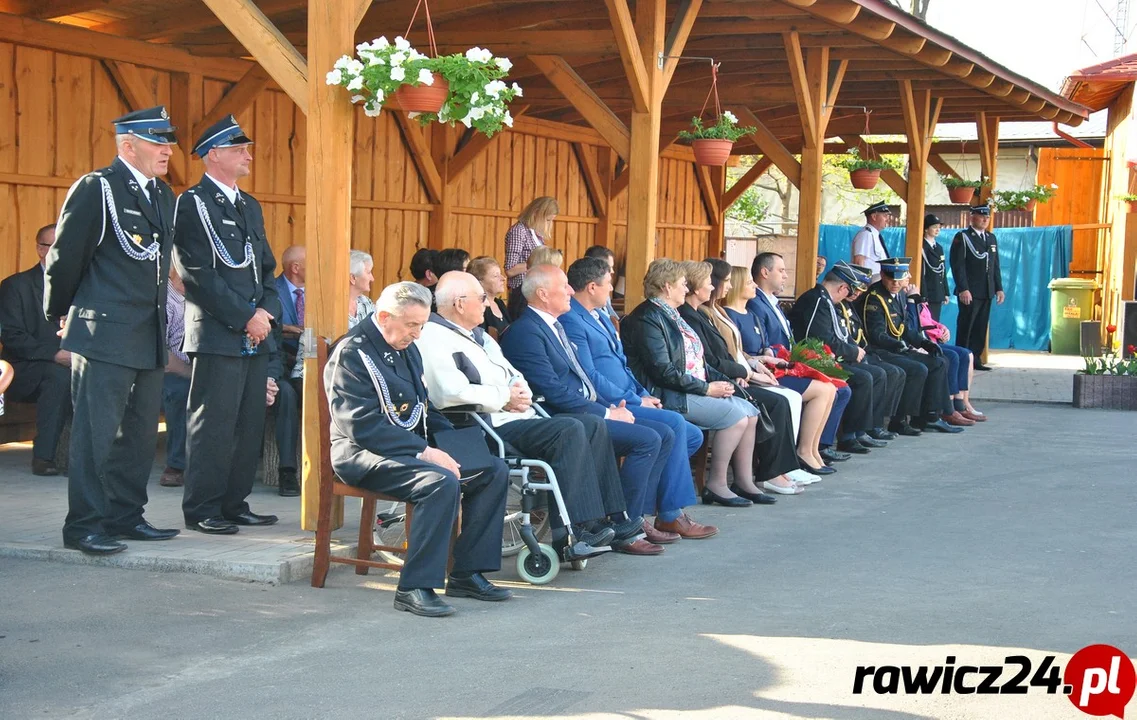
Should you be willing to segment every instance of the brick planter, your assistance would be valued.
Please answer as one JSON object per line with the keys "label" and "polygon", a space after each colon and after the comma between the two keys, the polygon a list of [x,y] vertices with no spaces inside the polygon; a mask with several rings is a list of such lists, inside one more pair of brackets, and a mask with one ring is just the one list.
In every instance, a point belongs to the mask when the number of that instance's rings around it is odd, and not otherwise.
{"label": "brick planter", "polygon": [[1137,410],[1137,376],[1093,375],[1075,374],[1073,380],[1073,407],[1078,408],[1092,408],[1130,410]]}

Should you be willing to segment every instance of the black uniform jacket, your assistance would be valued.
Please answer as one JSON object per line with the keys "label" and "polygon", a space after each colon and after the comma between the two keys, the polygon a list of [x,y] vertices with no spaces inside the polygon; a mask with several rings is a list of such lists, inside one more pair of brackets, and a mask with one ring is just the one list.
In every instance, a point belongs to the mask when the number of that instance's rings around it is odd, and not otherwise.
{"label": "black uniform jacket", "polygon": [[[990,299],[1003,289],[996,236],[989,232],[980,233],[972,228],[967,228],[954,236],[950,251],[950,264],[955,285],[955,294],[958,295],[964,291],[970,291],[974,299]],[[970,240],[970,248],[965,240]]]}
{"label": "black uniform jacket", "polygon": [[922,244],[923,250],[922,277],[920,289],[923,296],[927,302],[934,304],[941,304],[948,298],[947,271],[947,265],[944,261],[944,255],[943,248],[935,241],[929,242],[926,238]]}
{"label": "black uniform jacket", "polygon": [[789,313],[789,318],[796,340],[800,341],[808,337],[819,339],[828,346],[838,358],[848,361],[856,361],[858,354],[858,347],[850,338],[843,340],[838,334],[838,329],[834,323],[834,317],[841,321],[841,312],[835,305],[827,289],[823,285],[818,284],[800,296]]}
{"label": "black uniform jacket", "polygon": [[[267,239],[261,207],[254,197],[242,191],[238,194],[236,205],[230,202],[217,184],[206,175],[179,197],[175,215],[174,258],[186,288],[186,303],[184,351],[190,353],[198,352],[228,356],[241,356],[246,326],[257,308],[264,308],[274,319],[281,317],[281,307],[274,278],[275,260]],[[259,353],[270,352],[274,344],[270,336],[256,348]],[[245,264],[248,249],[250,262],[244,267],[231,267],[230,263],[240,265]],[[208,222],[201,217],[203,211]]]}
{"label": "black uniform jacket", "polygon": [[60,348],[60,339],[57,334],[58,325],[47,321],[43,311],[44,277],[43,268],[37,263],[34,267],[11,276],[0,282],[0,340],[3,344],[2,359],[15,363],[26,361],[52,361]]}
{"label": "black uniform jacket", "polygon": [[68,192],[57,225],[57,239],[47,258],[44,301],[45,318],[54,323],[64,316],[68,317],[61,347],[88,358],[138,369],[163,368],[166,362],[166,294],[171,248],[171,233],[175,204],[173,191],[160,179],[150,201],[123,160],[117,158],[111,166],[88,174],[78,180]]}
{"label": "black uniform jacket", "polygon": [[[338,476],[349,484],[356,484],[375,469],[376,462],[383,459],[414,457],[428,447],[428,438],[438,431],[454,429],[452,424],[428,402],[420,352],[414,344],[401,351],[394,350],[385,340],[373,320],[368,318],[348,332],[334,347],[325,368],[325,386],[331,413],[331,454],[333,467]],[[372,379],[364,354],[386,383],[392,410],[403,422],[411,419],[419,402],[426,403],[425,433],[421,422],[408,430],[393,424],[385,413],[378,383]]]}
{"label": "black uniform jacket", "polygon": [[892,352],[902,352],[910,347],[919,347],[924,340],[921,336],[918,328],[913,328],[907,321],[907,298],[903,292],[898,292],[894,298],[879,281],[870,286],[864,297],[863,315],[868,342],[872,347]]}

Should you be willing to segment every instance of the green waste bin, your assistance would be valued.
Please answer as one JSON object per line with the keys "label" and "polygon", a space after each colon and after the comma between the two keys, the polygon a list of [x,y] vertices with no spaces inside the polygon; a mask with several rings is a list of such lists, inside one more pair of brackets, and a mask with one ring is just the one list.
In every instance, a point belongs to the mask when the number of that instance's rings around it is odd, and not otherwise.
{"label": "green waste bin", "polygon": [[1100,288],[1096,280],[1073,278],[1059,278],[1051,281],[1048,286],[1051,291],[1051,354],[1080,355],[1080,329],[1082,321],[1093,320],[1094,292]]}

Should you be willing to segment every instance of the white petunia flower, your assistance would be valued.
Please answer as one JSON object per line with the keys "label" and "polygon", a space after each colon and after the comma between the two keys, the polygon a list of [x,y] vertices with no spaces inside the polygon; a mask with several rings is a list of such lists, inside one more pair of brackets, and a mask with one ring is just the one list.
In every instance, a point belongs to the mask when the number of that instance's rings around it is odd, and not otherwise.
{"label": "white petunia flower", "polygon": [[380,55],[373,53],[367,53],[366,56],[368,66],[382,65],[386,65],[386,60]]}
{"label": "white petunia flower", "polygon": [[326,85],[340,85],[342,81],[341,71],[338,69],[334,69],[326,74]]}
{"label": "white petunia flower", "polygon": [[371,50],[372,48],[371,44],[367,42],[363,42],[356,46],[356,50],[358,54],[362,54]]}
{"label": "white petunia flower", "polygon": [[485,115],[487,110],[486,106],[477,106],[471,108],[468,112],[468,117],[474,120],[480,119]]}
{"label": "white petunia flower", "polygon": [[736,116],[732,112],[728,111],[723,111],[723,116],[731,125],[737,124],[738,120]]}
{"label": "white petunia flower", "polygon": [[512,85],[512,89],[516,97],[522,97],[523,95],[522,88],[515,81]]}
{"label": "white petunia flower", "polygon": [[507,72],[511,69],[513,65],[511,61],[507,58],[501,57],[494,60],[496,64],[502,71]]}
{"label": "white petunia flower", "polygon": [[384,99],[385,95],[383,89],[376,88],[374,91],[373,98],[372,98],[375,103],[381,103]]}
{"label": "white petunia flower", "polygon": [[480,62],[490,63],[493,59],[493,53],[487,49],[482,49],[480,56]]}
{"label": "white petunia flower", "polygon": [[465,54],[466,59],[471,62],[477,62],[480,56],[481,48],[475,47],[467,50]]}
{"label": "white petunia flower", "polygon": [[479,93],[475,91],[475,92],[472,93],[471,98],[470,100],[471,104],[476,104],[480,98],[481,97]]}
{"label": "white petunia flower", "polygon": [[390,55],[390,64],[393,66],[398,66],[403,64],[407,59],[406,53],[400,52],[396,52]]}
{"label": "white petunia flower", "polygon": [[362,89],[364,84],[362,76],[357,75],[351,79],[349,83],[346,85],[346,89],[350,91],[356,91]]}
{"label": "white petunia flower", "polygon": [[417,112],[409,112],[406,114],[409,119],[414,119],[420,116],[423,113],[415,111]]}
{"label": "white petunia flower", "polygon": [[513,118],[509,111],[507,110],[504,115],[503,119],[503,123],[509,127],[513,127]]}
{"label": "white petunia flower", "polygon": [[434,80],[433,73],[429,70],[425,68],[419,69],[418,81],[419,83],[430,86],[434,84]]}
{"label": "white petunia flower", "polygon": [[354,95],[351,97],[351,101],[353,104],[357,104],[368,99],[362,95]]}
{"label": "white petunia flower", "polygon": [[386,48],[390,46],[390,44],[384,35],[372,42],[372,47],[377,50]]}
{"label": "white petunia flower", "polygon": [[369,102],[364,105],[365,115],[369,117],[378,117],[381,113],[381,105],[377,102]]}
{"label": "white petunia flower", "polygon": [[397,81],[404,81],[406,74],[405,68],[400,66],[396,66],[391,68],[391,79]]}
{"label": "white petunia flower", "polygon": [[408,50],[412,47],[409,42],[401,36],[396,37],[394,44],[398,50]]}
{"label": "white petunia flower", "polygon": [[472,125],[472,117],[469,113],[468,115],[459,121],[469,129]]}
{"label": "white petunia flower", "polygon": [[502,91],[504,91],[507,87],[505,83],[499,80],[493,80],[484,87],[487,94],[491,95],[495,98],[499,97]]}

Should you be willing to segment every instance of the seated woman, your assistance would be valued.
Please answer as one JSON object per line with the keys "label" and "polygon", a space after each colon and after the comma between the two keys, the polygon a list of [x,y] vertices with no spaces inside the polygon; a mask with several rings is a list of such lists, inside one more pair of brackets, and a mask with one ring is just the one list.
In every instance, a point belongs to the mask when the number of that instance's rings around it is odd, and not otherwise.
{"label": "seated woman", "polygon": [[[561,267],[564,261],[563,252],[545,245],[540,245],[531,252],[527,261],[527,269],[542,265],[550,265]],[[518,287],[515,292],[510,293],[507,309],[511,318],[518,318],[526,308],[528,304]]]}
{"label": "seated woman", "polygon": [[508,312],[505,302],[500,299],[500,294],[505,290],[505,278],[503,270],[495,258],[488,256],[480,256],[470,261],[467,271],[478,279],[488,296],[484,317],[481,327],[487,331],[491,331],[495,338],[508,327],[512,318]]}
{"label": "seated woman", "polygon": [[[688,293],[685,304],[679,308],[680,315],[699,334],[708,364],[736,382],[749,400],[762,406],[774,423],[776,434],[763,442],[756,442],[755,473],[766,489],[779,494],[797,494],[799,485],[808,485],[821,479],[801,470],[795,453],[793,426],[789,400],[764,388],[778,383],[772,373],[763,366],[754,370],[744,363],[738,363],[731,357],[725,340],[713,323],[713,300],[728,282],[729,264],[721,260],[702,262],[683,262],[687,275]],[[799,407],[802,399],[797,395]]]}
{"label": "seated woman", "polygon": [[950,339],[950,332],[947,327],[934,319],[928,302],[921,295],[913,293],[909,294],[908,321],[914,323],[927,338],[937,343],[949,362],[948,375],[948,389],[951,396],[954,410],[965,418],[974,422],[983,422],[987,420],[986,416],[971,405],[969,398],[969,390],[974,371],[972,352],[967,348],[947,343]]}
{"label": "seated woman", "polygon": [[[831,384],[798,377],[784,376],[778,379],[781,386],[801,395],[803,403],[797,446],[798,454],[803,469],[813,474],[824,475],[834,472],[820,455],[820,440],[836,399],[836,388]],[[741,350],[750,366],[764,365],[769,368],[777,368],[784,364],[776,358],[764,339],[760,322],[747,308],[747,303],[756,296],[757,288],[747,268],[731,268],[731,291],[726,293],[721,304],[722,309],[738,331]]]}
{"label": "seated woman", "polygon": [[[753,501],[739,495],[762,497],[754,483],[753,464],[757,410],[747,401],[736,394],[739,390],[728,378],[706,364],[702,343],[698,335],[680,316],[678,310],[687,295],[685,273],[680,263],[667,259],[657,259],[650,265],[644,278],[644,301],[625,317],[621,330],[630,368],[638,381],[668,409],[680,413],[691,423],[703,429],[716,431],[712,440],[710,470],[703,493],[703,504],[717,503],[732,507],[749,506]],[[735,485],[727,487],[727,464],[733,469]]]}

